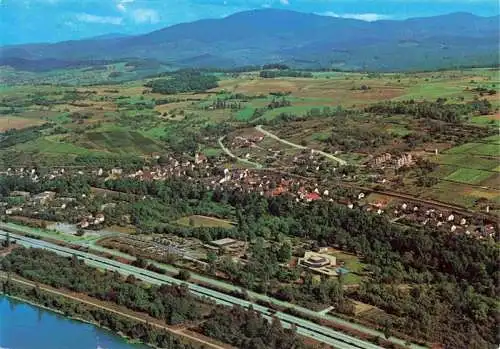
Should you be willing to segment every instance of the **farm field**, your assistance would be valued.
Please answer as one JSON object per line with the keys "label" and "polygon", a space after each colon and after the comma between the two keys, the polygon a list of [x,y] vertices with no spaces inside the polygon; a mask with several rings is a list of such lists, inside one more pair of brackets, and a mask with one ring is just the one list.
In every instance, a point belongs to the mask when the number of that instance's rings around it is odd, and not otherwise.
{"label": "farm field", "polygon": [[[492,188],[483,189],[483,188],[460,183],[441,181],[430,189],[424,192],[420,197],[427,199],[432,199],[461,206],[468,208],[473,208],[476,206],[479,199],[485,198],[500,205],[500,190]],[[498,183],[498,178],[496,180]]]}
{"label": "farm field", "polygon": [[88,147],[111,152],[130,154],[130,153],[149,154],[160,151],[161,147],[151,139],[144,136],[140,133],[135,131],[117,130],[115,131],[89,132],[85,134],[85,138],[79,142],[79,143]]}
{"label": "farm field", "polygon": [[466,153],[451,153],[453,154],[448,153],[439,155],[434,161],[440,164],[466,168],[483,170],[496,171],[498,172],[498,162],[495,158],[478,156],[472,156]]}
{"label": "farm field", "polygon": [[42,124],[46,121],[38,119],[19,117],[3,116],[0,119],[0,132],[4,132],[11,129],[21,129],[26,128],[32,126],[37,126]]}
{"label": "farm field", "polygon": [[[427,73],[372,74],[341,72],[314,72],[312,78],[260,78],[258,72],[235,74],[218,73],[218,87],[202,92],[186,92],[168,95],[153,92],[144,86],[149,80],[137,80],[99,85],[71,87],[53,83],[41,89],[29,84],[2,87],[4,105],[0,110],[11,113],[0,119],[0,126],[19,129],[29,126],[41,126],[43,130],[19,134],[19,141],[7,146],[3,163],[9,163],[17,153],[16,161],[33,161],[29,154],[36,154],[36,161],[74,163],[75,159],[94,157],[101,159],[127,157],[140,161],[172,152],[193,154],[198,151],[211,159],[218,159],[228,168],[246,167],[243,162],[232,162],[217,141],[222,136],[226,137],[224,143],[233,154],[268,168],[291,169],[303,162],[307,173],[331,171],[331,162],[307,158],[309,149],[320,150],[333,155],[360,169],[357,184],[374,185],[369,173],[364,173],[372,158],[388,152],[410,152],[440,165],[432,174],[439,179],[437,185],[449,182],[481,187],[497,188],[498,159],[500,136],[491,134],[492,123],[477,123],[478,118],[494,118],[496,114],[463,118],[467,134],[475,137],[471,142],[455,146],[463,137],[463,127],[457,125],[445,133],[443,126],[429,138],[429,124],[405,115],[365,113],[366,106],[389,100],[433,100],[443,96],[451,103],[467,103],[481,97],[474,89],[479,87],[492,88],[498,81],[498,71],[487,69],[470,69],[461,71],[447,71]],[[307,148],[299,150],[265,136],[262,141],[248,145],[241,144],[243,139],[262,136],[254,127],[264,123],[264,129],[285,140]],[[74,70],[76,78],[83,73],[97,77],[112,71],[127,73],[127,67],[120,64],[85,72]],[[411,173],[403,181],[403,191],[426,195],[427,189],[416,187]],[[445,200],[465,202],[471,208],[473,200],[450,197],[438,190],[433,195]],[[442,150],[438,156],[431,156],[425,152],[434,148]],[[68,74],[62,71],[59,77],[66,81]],[[494,103],[496,99],[485,96]]]}
{"label": "farm field", "polygon": [[457,170],[445,178],[447,180],[460,182],[464,183],[475,184],[479,184],[491,176],[496,176],[490,172],[481,170],[464,168],[462,168]]}
{"label": "farm field", "polygon": [[69,142],[58,136],[49,136],[47,137],[41,138],[34,141],[25,143],[18,146],[17,145],[17,149],[26,152],[56,154],[79,155],[85,155],[98,153],[100,152],[84,147],[75,145]]}
{"label": "farm field", "polygon": [[475,155],[494,156],[498,156],[500,149],[500,145],[493,143],[468,143],[451,149],[446,153],[453,154],[462,154]]}
{"label": "farm field", "polygon": [[[43,173],[48,180],[27,196],[6,198],[7,208],[17,216],[38,217],[42,211],[45,219],[93,230],[83,236],[36,229],[37,236],[91,245],[105,234],[126,242],[112,248],[128,249],[129,245],[139,246],[135,251],[122,252],[146,259],[153,255],[179,267],[235,286],[314,310],[333,309],[332,315],[342,313],[381,328],[389,322],[405,328],[401,318],[379,303],[382,295],[394,293],[404,299],[413,286],[399,266],[381,278],[377,268],[386,263],[368,250],[378,234],[353,236],[351,227],[363,231],[351,217],[363,217],[367,225],[387,224],[387,231],[425,231],[426,211],[436,210],[430,224],[439,233],[450,232],[452,222],[438,225],[439,215],[457,211],[457,234],[481,235],[493,214],[500,212],[500,136],[492,121],[499,112],[493,99],[480,93],[498,83],[493,70],[466,70],[425,73],[377,74],[338,72],[314,72],[312,78],[259,78],[259,72],[218,74],[218,86],[204,91],[159,93],[155,88],[158,80],[163,89],[174,76],[74,87],[55,84],[37,88],[27,84],[3,88],[0,122],[10,120],[9,132],[0,134],[1,171],[10,174],[22,167]],[[326,245],[338,263],[328,266],[343,275],[319,276],[320,271],[297,265],[297,259]],[[234,239],[231,245],[210,254],[206,243],[226,237]],[[34,196],[47,190],[55,193],[54,203],[38,204]],[[407,253],[395,259],[410,264],[411,253]],[[412,209],[401,208],[404,201],[415,203]],[[343,305],[335,298],[344,295],[349,302]],[[60,79],[66,83],[71,76],[61,72]],[[382,288],[389,283],[397,286],[387,292]],[[215,74],[208,71],[198,75],[205,78]],[[372,281],[381,288],[371,290]],[[117,72],[129,74],[123,66]],[[379,249],[386,249],[384,240]]]}
{"label": "farm field", "polygon": [[477,142],[466,143],[462,145],[449,149],[439,156],[430,158],[435,162],[439,164],[439,168],[432,173],[438,177],[440,181],[437,185],[433,186],[426,196],[439,200],[447,202],[451,202],[462,205],[466,207],[474,207],[478,199],[486,198],[495,202],[500,202],[500,166],[498,165],[500,160],[500,145],[497,144],[499,138],[498,134],[484,138]]}

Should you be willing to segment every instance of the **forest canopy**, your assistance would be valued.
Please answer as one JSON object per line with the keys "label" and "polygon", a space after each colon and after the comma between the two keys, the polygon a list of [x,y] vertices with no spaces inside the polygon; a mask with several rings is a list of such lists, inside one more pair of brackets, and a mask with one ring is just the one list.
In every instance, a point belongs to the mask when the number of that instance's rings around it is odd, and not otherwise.
{"label": "forest canopy", "polygon": [[144,85],[151,88],[153,93],[169,94],[173,94],[187,92],[200,92],[217,87],[218,85],[218,79],[215,75],[202,74],[201,72],[191,71],[178,71],[170,75],[169,78],[153,80]]}

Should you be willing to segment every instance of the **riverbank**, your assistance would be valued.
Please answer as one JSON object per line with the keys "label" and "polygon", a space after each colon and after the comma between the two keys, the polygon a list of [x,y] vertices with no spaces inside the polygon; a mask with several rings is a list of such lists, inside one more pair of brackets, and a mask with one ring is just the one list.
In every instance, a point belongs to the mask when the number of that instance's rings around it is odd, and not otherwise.
{"label": "riverbank", "polygon": [[114,335],[122,339],[126,343],[132,345],[137,345],[146,346],[150,348],[155,348],[155,347],[142,342],[127,336],[120,332],[113,332],[111,328],[106,327],[95,321],[90,320],[84,318],[80,316],[70,315],[56,308],[47,306],[29,298],[16,295],[8,294],[0,290],[0,298],[4,297],[9,300],[13,300],[51,313],[59,315],[63,317],[68,320],[77,322],[83,324],[90,325],[103,330],[108,331]]}
{"label": "riverbank", "polygon": [[132,311],[121,310],[105,306],[96,300],[90,300],[85,297],[76,297],[69,293],[62,290],[56,290],[44,285],[37,285],[26,280],[22,280],[12,276],[8,282],[4,274],[0,276],[4,281],[0,283],[0,293],[9,297],[30,305],[47,310],[70,319],[106,330],[119,336],[130,345],[140,345],[139,348],[146,348],[145,342],[150,347],[167,347],[177,349],[197,349],[203,346],[216,349],[224,349],[222,347],[177,329],[172,329],[166,326],[153,322],[155,319],[144,318]]}
{"label": "riverbank", "polygon": [[0,297],[4,297],[37,308],[62,316],[66,319],[71,321],[75,321],[84,324],[90,325],[110,332],[124,340],[127,343],[133,345],[146,345],[151,348],[155,348],[155,347],[134,339],[126,336],[122,333],[113,333],[111,329],[106,327],[101,326],[99,323],[85,319],[81,317],[75,316],[68,316],[63,312],[57,309],[48,307],[42,304],[36,302],[29,299],[17,296],[11,295],[6,294],[0,291]]}
{"label": "riverbank", "polygon": [[61,349],[70,347],[74,349],[104,348],[111,349],[147,349],[146,346],[129,342],[111,331],[76,317],[66,317],[61,311],[51,308],[27,298],[11,295],[0,294],[0,348],[21,349],[44,348]]}

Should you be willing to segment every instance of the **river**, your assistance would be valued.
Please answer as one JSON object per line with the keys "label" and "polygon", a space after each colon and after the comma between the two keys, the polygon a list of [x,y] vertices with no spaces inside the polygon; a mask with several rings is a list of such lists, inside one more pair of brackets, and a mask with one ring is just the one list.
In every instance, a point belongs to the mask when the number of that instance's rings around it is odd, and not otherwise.
{"label": "river", "polygon": [[0,296],[0,349],[144,349],[149,347],[131,344],[111,332],[83,322],[71,320],[60,315],[4,296]]}

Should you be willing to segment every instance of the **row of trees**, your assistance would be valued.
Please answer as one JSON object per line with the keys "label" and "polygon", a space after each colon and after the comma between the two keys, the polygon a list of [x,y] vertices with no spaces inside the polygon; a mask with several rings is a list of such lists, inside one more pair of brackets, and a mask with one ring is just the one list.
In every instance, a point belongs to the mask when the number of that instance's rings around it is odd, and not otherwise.
{"label": "row of trees", "polygon": [[169,94],[173,94],[187,92],[200,92],[217,87],[218,85],[218,80],[216,76],[212,75],[207,75],[194,71],[178,71],[180,72],[171,73],[169,77],[170,78],[153,80],[145,84],[146,87],[150,87],[153,93]]}
{"label": "row of trees", "polygon": [[230,102],[224,99],[217,98],[217,99],[212,102],[211,104],[206,106],[205,109],[221,110],[228,109],[234,110],[238,110],[242,109],[242,105],[240,101],[234,101]]}
{"label": "row of trees", "polygon": [[1,260],[0,265],[3,270],[7,270],[36,282],[44,283],[57,288],[63,288],[80,293],[84,293],[102,300],[112,302],[136,311],[144,312],[156,318],[164,320],[170,324],[178,324],[190,320],[201,319],[203,308],[200,300],[191,295],[186,288],[178,286],[170,286],[166,285],[145,287],[131,276],[125,282],[120,274],[111,272],[102,273],[95,269],[86,265],[75,257],[71,258],[64,258],[48,251],[37,249],[24,249],[20,248],[15,250],[8,256]]}
{"label": "row of trees", "polygon": [[20,130],[14,129],[6,130],[0,138],[0,149],[10,147],[14,145],[27,142],[39,138],[44,130],[50,129],[53,125],[49,123],[38,126],[33,126],[25,128]]}
{"label": "row of trees", "polygon": [[[230,236],[253,242],[247,267],[235,266],[223,258],[217,266],[233,277],[235,282],[274,295],[280,287],[279,282],[292,282],[296,276],[279,265],[287,251],[280,237],[290,236],[313,240],[319,245],[333,245],[362,256],[370,266],[371,277],[364,287],[371,285],[381,290],[354,293],[350,296],[377,306],[401,320],[392,324],[402,331],[431,340],[441,341],[458,348],[481,348],[478,342],[491,346],[497,342],[495,327],[496,308],[493,301],[499,294],[498,248],[493,241],[435,231],[431,228],[405,228],[391,223],[384,217],[324,201],[318,201],[305,205],[285,195],[269,198],[236,190],[208,190],[202,183],[173,179],[162,182],[143,182],[133,179],[109,180],[92,179],[94,185],[141,196],[148,195],[146,200],[130,201],[129,211],[135,224],[145,232],[166,232],[197,236],[206,241],[216,238]],[[190,227],[183,230],[167,223],[194,212],[216,213],[220,216],[238,221],[237,227],[227,230],[200,230]],[[306,295],[308,300],[334,302],[340,299],[325,285],[323,290],[308,288],[296,294],[281,290],[282,297],[297,300]],[[436,293],[442,304],[441,309],[447,308],[448,322],[441,321],[440,315],[431,309]],[[387,285],[409,284],[409,290],[420,289],[420,297],[408,297],[398,288]],[[421,307],[427,316],[414,316],[412,312],[423,300],[429,303],[428,307]],[[258,243],[258,237],[276,241],[273,248]],[[272,280],[277,280],[276,286],[264,288],[267,280],[272,285]],[[461,346],[454,346],[465,337],[470,339]],[[455,292],[455,298],[447,296],[449,292]],[[461,328],[451,324],[462,323]],[[411,322],[413,326],[404,326]]]}
{"label": "row of trees", "polygon": [[233,345],[239,348],[258,349],[288,349],[290,348],[301,349],[306,347],[298,337],[295,328],[288,329],[284,329],[278,319],[273,319],[270,323],[259,314],[251,309],[247,310],[240,307],[234,307],[229,313],[224,307],[216,307],[211,314],[210,318],[202,324],[202,330],[205,335],[212,337]]}
{"label": "row of trees", "polygon": [[[355,209],[351,210],[343,206],[321,201],[315,202],[305,206],[286,196],[267,198],[254,194],[247,194],[239,191],[207,192],[205,188],[191,185],[191,190],[179,183],[183,193],[172,193],[172,197],[185,201],[194,199],[214,201],[220,205],[230,205],[236,208],[237,234],[251,240],[261,236],[267,239],[278,239],[279,234],[316,240],[319,245],[336,245],[345,250],[362,255],[371,266],[372,278],[368,283],[380,286],[403,283],[425,288],[434,287],[444,289],[444,284],[451,284],[460,297],[467,295],[471,300],[464,306],[445,296],[441,299],[451,310],[447,313],[456,321],[463,321],[466,335],[470,339],[469,343],[495,343],[495,308],[490,301],[499,295],[497,261],[498,249],[492,241],[481,241],[469,236],[448,234],[427,229],[406,229],[393,224],[383,217]],[[393,306],[374,300],[369,302],[407,321],[412,321],[419,326],[406,327],[396,324],[400,330],[432,340],[437,340],[455,344],[461,341],[464,332],[458,332],[447,323],[440,322],[436,313],[429,311],[427,318],[415,318],[408,310],[418,306],[419,298],[401,297],[401,302],[407,302],[407,307]],[[280,273],[274,269],[273,255],[255,244],[251,254],[255,256],[246,269],[226,269],[240,282],[259,286],[261,277],[268,275],[271,279]],[[398,297],[397,290],[389,288],[388,298]],[[365,296],[353,294],[360,299],[366,300]],[[438,338],[436,328],[444,335]],[[222,268],[235,268],[229,263]],[[156,195],[153,190],[148,193]]]}
{"label": "row of trees", "polygon": [[290,70],[262,70],[259,75],[263,78],[269,78],[286,77],[313,78],[313,73],[309,72]]}
{"label": "row of trees", "polygon": [[[18,248],[0,260],[0,269],[19,275],[35,282],[47,284],[53,287],[66,289],[120,305],[133,310],[146,313],[155,318],[163,320],[172,325],[205,320],[199,329],[206,335],[232,344],[247,348],[306,348],[294,330],[284,330],[278,319],[273,320],[271,328],[268,321],[253,311],[237,307],[233,308],[218,306],[214,306],[212,302],[193,296],[185,286],[153,285],[144,285],[132,276],[125,279],[116,272],[101,272],[84,264],[75,257],[62,257],[46,250]],[[102,325],[152,344],[164,344],[168,340],[166,348],[183,348],[175,345],[180,343],[170,338],[165,338],[162,331],[154,330],[150,326],[127,321],[103,312],[98,309],[90,311],[67,300],[57,301],[47,301],[47,297],[52,297],[35,288],[32,292],[24,293],[43,304],[63,311],[67,314],[85,315]],[[21,293],[11,281],[2,284],[3,291],[12,294]],[[180,273],[177,277],[184,280],[189,278],[189,273]],[[140,267],[148,267],[146,262],[140,259],[136,264]],[[265,337],[260,336],[265,332]],[[265,344],[260,343],[263,339]]]}
{"label": "row of trees", "polygon": [[410,115],[419,118],[435,119],[453,123],[458,123],[463,120],[463,116],[470,115],[489,115],[492,111],[492,105],[488,100],[484,99],[461,104],[457,103],[447,103],[446,99],[441,98],[433,102],[429,101],[417,102],[413,100],[405,101],[388,101],[379,103],[366,107],[365,111],[377,114],[391,114]]}
{"label": "row of trees", "polygon": [[119,316],[115,314],[68,298],[43,291],[38,287],[32,288],[22,287],[13,282],[7,280],[1,283],[0,287],[3,293],[29,300],[46,307],[57,310],[65,314],[66,316],[73,317],[94,323],[101,327],[109,329],[112,331],[153,346],[168,349],[194,349],[195,347],[190,344],[183,343],[180,339],[163,330],[149,324]]}

